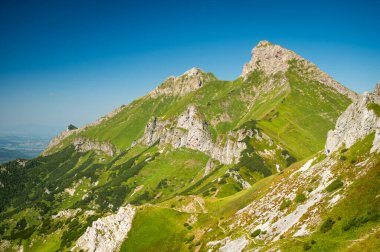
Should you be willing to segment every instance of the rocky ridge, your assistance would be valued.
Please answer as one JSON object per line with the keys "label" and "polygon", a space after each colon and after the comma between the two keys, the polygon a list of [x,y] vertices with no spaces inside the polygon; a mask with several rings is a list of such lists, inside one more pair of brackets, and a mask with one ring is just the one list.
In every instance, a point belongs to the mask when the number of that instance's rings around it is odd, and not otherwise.
{"label": "rocky ridge", "polygon": [[116,152],[116,148],[112,144],[105,142],[92,141],[92,140],[82,137],[78,137],[73,141],[73,145],[74,145],[76,151],[81,152],[85,152],[93,150],[97,152],[98,153],[103,153],[109,156],[114,156]]}
{"label": "rocky ridge", "polygon": [[380,86],[378,83],[373,93],[364,93],[358,100],[353,102],[343,114],[337,120],[335,129],[329,131],[326,143],[325,150],[327,154],[330,154],[342,147],[348,148],[356,142],[371,133],[375,131],[375,136],[371,152],[378,152],[380,149],[380,118],[370,106],[380,106]]}
{"label": "rocky ridge", "polygon": [[135,208],[129,205],[124,207],[120,207],[117,213],[99,219],[93,222],[91,227],[88,227],[85,232],[77,241],[75,245],[70,251],[84,251],[95,252],[93,251],[102,252],[115,251],[119,249],[122,242],[126,237],[132,225],[132,221],[136,212]]}
{"label": "rocky ridge", "polygon": [[357,94],[343,86],[321,70],[314,64],[306,60],[294,52],[278,45],[275,45],[265,40],[259,42],[257,46],[252,49],[252,57],[250,61],[244,65],[241,75],[245,81],[253,70],[259,70],[270,76],[280,72],[284,73],[288,70],[290,66],[289,62],[294,60],[302,64],[303,68],[307,69],[307,74],[304,76],[310,79],[316,80],[323,84],[328,86],[353,100],[357,99]]}
{"label": "rocky ridge", "polygon": [[230,164],[238,161],[240,157],[240,153],[246,148],[246,144],[242,140],[247,136],[252,137],[253,133],[251,130],[246,130],[242,129],[237,131],[232,131],[228,133],[226,142],[224,144],[220,141],[216,143],[213,142],[208,128],[208,123],[203,120],[195,105],[191,105],[174,121],[163,121],[155,117],[147,124],[144,134],[140,141],[141,142],[147,145],[151,145],[157,141],[159,141],[160,145],[169,144],[174,148],[179,148],[183,147],[204,152],[208,154],[214,159],[218,160],[224,164]]}
{"label": "rocky ridge", "polygon": [[171,76],[163,82],[164,83],[157,87],[147,95],[152,98],[156,98],[161,95],[172,96],[183,96],[198,89],[202,87],[209,82],[216,79],[212,74],[208,74],[198,68],[194,67],[177,77]]}

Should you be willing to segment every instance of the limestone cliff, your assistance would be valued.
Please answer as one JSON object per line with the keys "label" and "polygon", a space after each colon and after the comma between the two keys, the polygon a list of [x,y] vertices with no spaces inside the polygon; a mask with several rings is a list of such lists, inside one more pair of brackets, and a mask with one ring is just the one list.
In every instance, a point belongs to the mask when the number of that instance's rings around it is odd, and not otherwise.
{"label": "limestone cliff", "polygon": [[101,252],[116,251],[119,249],[122,242],[126,237],[132,225],[132,221],[134,217],[136,210],[132,206],[128,205],[125,207],[121,207],[116,214],[113,214],[103,218],[101,218],[92,223],[92,226],[87,228],[85,232],[77,241],[75,246],[70,251],[84,251],[95,252],[93,251]]}
{"label": "limestone cliff", "polygon": [[329,131],[325,148],[326,153],[330,154],[342,147],[348,148],[356,142],[371,133],[375,131],[375,138],[371,152],[380,151],[380,118],[375,109],[380,107],[380,85],[378,84],[373,93],[364,93],[358,100],[351,104],[343,114],[338,118],[335,129]]}
{"label": "limestone cliff", "polygon": [[213,142],[208,128],[208,124],[202,117],[194,105],[190,105],[180,116],[173,121],[162,121],[155,117],[147,124],[144,135],[140,141],[147,145],[151,145],[157,141],[159,141],[160,145],[169,144],[175,148],[185,147],[191,149],[198,150],[204,152],[214,159],[218,160],[224,164],[230,164],[238,161],[240,157],[240,153],[246,148],[246,144],[242,140],[248,135],[253,135],[251,131],[244,130],[232,131],[228,133],[226,142],[224,143],[220,140],[215,143]]}
{"label": "limestone cliff", "polygon": [[73,141],[73,145],[74,145],[76,151],[81,152],[85,152],[93,150],[99,153],[103,153],[109,156],[114,156],[116,149],[112,144],[104,142],[93,141],[89,139],[82,137],[78,137]]}

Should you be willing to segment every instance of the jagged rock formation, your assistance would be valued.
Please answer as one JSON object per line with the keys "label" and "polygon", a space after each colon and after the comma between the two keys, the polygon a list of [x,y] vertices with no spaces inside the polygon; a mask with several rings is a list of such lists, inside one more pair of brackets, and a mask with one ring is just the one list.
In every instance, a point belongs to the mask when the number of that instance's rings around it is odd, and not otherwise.
{"label": "jagged rock formation", "polygon": [[150,98],[155,98],[161,95],[176,96],[174,95],[182,96],[186,94],[196,90],[202,87],[209,82],[216,79],[212,74],[208,74],[200,69],[194,67],[187,71],[179,77],[171,76],[162,84],[156,88],[148,94]]}
{"label": "jagged rock formation", "polygon": [[250,61],[244,65],[241,77],[246,80],[251,72],[258,70],[263,71],[267,75],[272,75],[281,72],[286,72],[290,66],[289,62],[294,60],[301,64],[305,70],[307,68],[307,74],[302,74],[307,78],[318,81],[323,84],[328,86],[340,93],[347,96],[354,101],[358,95],[354,92],[341,85],[328,75],[322,71],[314,64],[306,60],[294,52],[278,45],[271,44],[269,41],[264,40],[259,42],[257,46],[252,51],[252,57]]}
{"label": "jagged rock formation", "polygon": [[198,150],[207,153],[213,158],[224,164],[230,164],[239,160],[241,152],[246,148],[246,144],[242,140],[247,136],[252,136],[253,132],[249,130],[248,131],[243,129],[229,132],[227,138],[226,142],[223,146],[222,141],[213,143],[208,127],[208,123],[203,120],[197,109],[194,105],[190,105],[187,110],[178,117],[175,122],[167,121],[162,121],[155,117],[147,124],[145,133],[141,140],[144,144],[151,145],[157,141],[162,145],[165,144],[169,144],[175,148],[185,147],[191,149]]}
{"label": "jagged rock formation", "polygon": [[116,149],[112,144],[103,142],[93,141],[89,139],[82,137],[78,137],[73,141],[73,145],[74,145],[76,151],[81,152],[85,152],[93,150],[99,153],[101,152],[109,156],[114,156]]}
{"label": "jagged rock formation", "polygon": [[348,148],[356,142],[371,133],[375,131],[375,138],[371,152],[378,151],[380,148],[380,118],[372,108],[371,110],[371,105],[376,106],[375,104],[380,105],[380,85],[377,85],[373,93],[364,93],[358,100],[351,104],[348,108],[338,119],[334,130],[329,131],[325,148],[326,153],[330,154],[342,147]]}
{"label": "jagged rock formation", "polygon": [[301,60],[301,57],[295,53],[278,45],[274,45],[267,41],[263,40],[258,43],[256,47],[253,48],[251,61],[245,64],[243,68],[242,75],[243,78],[246,79],[250,73],[256,69],[259,69],[263,71],[268,75],[274,74],[278,72],[286,72],[289,66],[288,61],[295,59]]}
{"label": "jagged rock formation", "polygon": [[77,241],[75,246],[70,251],[80,251],[80,250],[92,252],[96,251],[99,252],[103,252],[116,251],[120,246],[122,242],[126,237],[132,225],[132,221],[134,217],[136,210],[132,206],[128,205],[125,207],[120,207],[117,213],[99,219],[92,223],[92,226],[87,228],[85,232]]}

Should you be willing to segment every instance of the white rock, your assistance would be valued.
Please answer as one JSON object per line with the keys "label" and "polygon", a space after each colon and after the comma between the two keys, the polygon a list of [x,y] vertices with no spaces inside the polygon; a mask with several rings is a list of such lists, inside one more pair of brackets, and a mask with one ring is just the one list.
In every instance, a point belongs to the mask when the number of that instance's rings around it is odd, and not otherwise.
{"label": "white rock", "polygon": [[209,159],[206,165],[205,170],[203,176],[204,177],[206,176],[211,172],[215,165],[212,161],[213,160]]}
{"label": "white rock", "polygon": [[379,151],[380,147],[380,118],[376,116],[375,112],[367,108],[368,104],[373,103],[380,104],[380,95],[377,95],[377,90],[373,93],[366,93],[360,97],[357,101],[353,102],[347,109],[338,119],[334,130],[329,131],[326,143],[325,150],[328,155],[340,148],[344,145],[346,149],[350,147],[355,143],[369,134],[375,131],[375,137],[371,151],[372,152]]}
{"label": "white rock", "polygon": [[99,219],[93,222],[91,227],[88,227],[84,234],[78,239],[75,245],[70,251],[77,251],[81,250],[92,252],[102,252],[117,251],[124,239],[126,239],[128,233],[131,228],[133,219],[136,211],[132,206],[128,205],[125,207],[120,207],[117,213]]}
{"label": "white rock", "polygon": [[185,147],[191,149],[201,151],[224,164],[229,164],[239,161],[241,152],[247,147],[245,143],[240,141],[247,136],[252,136],[253,132],[249,130],[242,129],[237,131],[232,131],[228,133],[226,142],[222,144],[222,141],[215,143],[212,140],[208,127],[208,123],[203,120],[197,109],[194,105],[190,105],[180,116],[173,121],[164,121],[154,117],[152,119],[147,125],[143,136],[139,141],[150,146],[157,141],[162,145],[169,144],[175,148]]}
{"label": "white rock", "polygon": [[81,152],[85,152],[93,150],[99,153],[103,153],[111,157],[115,155],[116,151],[116,150],[115,146],[110,143],[104,142],[93,141],[89,139],[82,137],[78,137],[73,141],[73,145],[74,145],[76,151]]}

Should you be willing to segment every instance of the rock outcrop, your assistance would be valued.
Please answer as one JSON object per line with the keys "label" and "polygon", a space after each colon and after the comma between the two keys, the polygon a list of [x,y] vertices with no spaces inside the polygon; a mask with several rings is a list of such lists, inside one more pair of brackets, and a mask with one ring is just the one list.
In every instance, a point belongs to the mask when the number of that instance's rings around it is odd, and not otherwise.
{"label": "rock outcrop", "polygon": [[162,95],[171,96],[182,96],[186,94],[194,91],[202,87],[209,82],[216,79],[212,74],[206,73],[199,69],[194,67],[187,71],[179,77],[171,76],[160,85],[148,94],[150,98],[155,98]]}
{"label": "rock outcrop", "polygon": [[82,137],[78,137],[73,141],[73,145],[74,145],[76,151],[81,152],[85,152],[93,150],[97,152],[98,153],[103,153],[109,156],[114,156],[116,149],[112,144],[105,142],[92,141],[92,140]]}
{"label": "rock outcrop", "polygon": [[240,157],[240,153],[246,148],[246,144],[242,140],[248,135],[252,136],[253,132],[251,131],[242,129],[237,131],[230,131],[224,144],[221,140],[215,143],[213,142],[208,128],[208,124],[202,117],[194,105],[190,105],[175,121],[162,121],[155,117],[147,124],[145,132],[141,140],[144,144],[151,145],[157,141],[159,141],[159,145],[168,144],[175,148],[185,147],[190,149],[197,150],[204,152],[214,159],[218,160],[224,164],[230,164],[238,161]]}
{"label": "rock outcrop", "polygon": [[351,104],[347,109],[338,119],[334,130],[329,131],[326,143],[325,150],[328,155],[342,147],[348,148],[356,142],[371,133],[375,131],[375,138],[371,152],[380,151],[380,117],[376,113],[373,107],[380,107],[380,85],[377,85],[373,93],[365,93],[356,101]]}
{"label": "rock outcrop", "polygon": [[269,76],[278,72],[286,72],[289,66],[288,61],[295,59],[302,59],[299,55],[278,45],[274,45],[267,41],[264,40],[259,42],[257,46],[253,48],[252,53],[252,57],[250,61],[244,65],[242,75],[243,78],[246,79],[250,73],[256,69],[260,69]]}
{"label": "rock outcrop", "polygon": [[252,57],[250,61],[243,66],[242,76],[245,81],[252,71],[257,70],[263,71],[267,75],[272,75],[281,72],[286,72],[290,66],[289,61],[294,60],[303,65],[303,68],[307,69],[307,73],[304,77],[314,80],[316,80],[325,85],[348,97],[353,100],[357,99],[357,94],[337,82],[332,78],[321,70],[314,64],[306,60],[294,52],[278,45],[271,44],[270,42],[264,40],[259,42],[257,46],[252,51]]}
{"label": "rock outcrop", "polygon": [[113,214],[103,218],[101,218],[92,223],[92,226],[87,228],[85,232],[76,242],[75,246],[70,251],[80,251],[80,250],[92,252],[96,251],[99,252],[117,251],[131,228],[133,219],[136,211],[132,206],[128,205],[125,207],[121,207],[116,214]]}
{"label": "rock outcrop", "polygon": [[49,154],[50,154],[51,150],[55,147],[62,143],[63,140],[72,135],[74,135],[86,130],[87,129],[98,125],[112,118],[120,112],[127,106],[123,105],[115,109],[106,115],[100,118],[94,122],[86,125],[80,128],[71,130],[67,129],[68,130],[63,131],[49,142],[48,147],[43,151],[42,155],[45,156]]}
{"label": "rock outcrop", "polygon": [[67,130],[63,131],[59,134],[53,138],[51,140],[49,143],[47,148],[43,151],[42,155],[44,156],[48,154],[52,149],[53,148],[59,145],[64,139],[73,134],[79,131],[79,129],[75,129],[77,130]]}
{"label": "rock outcrop", "polygon": [[204,177],[208,175],[213,170],[215,166],[214,161],[213,163],[211,159],[210,158],[206,164],[205,170],[203,176]]}

